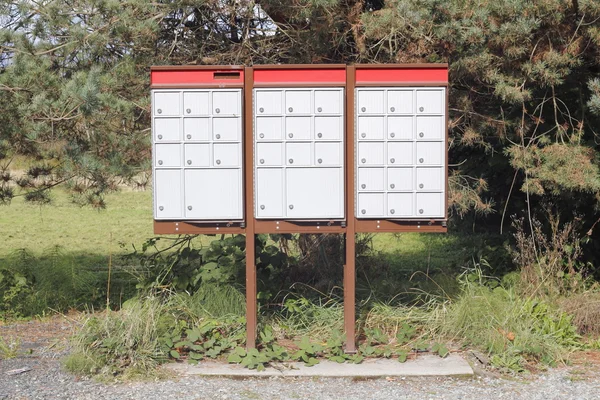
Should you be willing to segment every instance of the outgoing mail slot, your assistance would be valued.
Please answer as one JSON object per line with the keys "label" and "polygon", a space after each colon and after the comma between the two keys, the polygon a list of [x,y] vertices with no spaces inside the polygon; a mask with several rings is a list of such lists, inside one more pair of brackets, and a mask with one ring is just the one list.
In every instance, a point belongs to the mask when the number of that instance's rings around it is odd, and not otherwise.
{"label": "outgoing mail slot", "polygon": [[208,167],[210,164],[210,146],[207,142],[207,144],[185,144],[185,167]]}
{"label": "outgoing mail slot", "polygon": [[357,110],[359,114],[382,114],[384,111],[384,90],[359,90],[358,93],[358,110]]}
{"label": "outgoing mail slot", "polygon": [[367,168],[360,167],[358,170],[358,191],[384,191],[384,168]]}
{"label": "outgoing mail slot", "polygon": [[413,168],[410,167],[406,168],[387,168],[388,176],[388,191],[412,191],[414,187],[413,180]]}
{"label": "outgoing mail slot", "polygon": [[314,95],[314,112],[316,115],[323,114],[340,114],[342,109],[342,91],[338,90],[315,90]]}
{"label": "outgoing mail slot", "polygon": [[417,106],[417,114],[441,114],[445,111],[444,102],[444,91],[437,89],[439,90],[417,90],[416,98]]}
{"label": "outgoing mail slot", "polygon": [[185,171],[184,177],[185,185],[184,196],[186,217],[192,219],[218,220],[227,219],[242,219],[241,169],[191,169]]}
{"label": "outgoing mail slot", "polygon": [[280,166],[284,165],[283,158],[284,154],[283,149],[283,143],[256,143],[256,164],[258,167],[265,166]]}
{"label": "outgoing mail slot", "polygon": [[238,118],[213,118],[213,138],[216,142],[223,141],[240,141],[241,136],[240,132],[241,126],[241,120]]}
{"label": "outgoing mail slot", "polygon": [[213,99],[212,108],[211,112],[213,116],[232,115],[240,115],[241,99],[241,91],[234,91],[215,90],[213,93]]}
{"label": "outgoing mail slot", "polygon": [[444,183],[443,172],[446,170],[442,167],[425,167],[423,168],[417,168],[416,175],[416,185],[417,191],[439,191],[443,190]]}
{"label": "outgoing mail slot", "polygon": [[311,136],[311,117],[286,117],[285,139],[289,141],[300,140],[310,140]]}
{"label": "outgoing mail slot", "polygon": [[256,171],[256,207],[255,211],[257,217],[263,217],[268,218],[277,217],[281,218],[285,216],[283,200],[284,189],[283,185],[284,179],[284,169],[279,169],[267,168],[269,169],[258,168]]}
{"label": "outgoing mail slot", "polygon": [[178,169],[163,170],[165,169],[156,169],[154,172],[154,184],[155,200],[154,205],[155,219],[173,219],[182,218],[183,214],[182,205],[182,171]]}
{"label": "outgoing mail slot", "polygon": [[238,143],[215,143],[214,145],[213,166],[218,167],[237,167],[241,165],[241,145]]}
{"label": "outgoing mail slot", "polygon": [[154,92],[154,115],[159,116],[176,116],[180,115],[181,111],[180,106],[180,92]]}
{"label": "outgoing mail slot", "polygon": [[358,119],[358,141],[367,140],[382,140],[384,137],[384,117],[380,117],[360,116]]}
{"label": "outgoing mail slot", "polygon": [[256,117],[256,140],[260,141],[277,140],[281,140],[283,136],[282,132],[283,130],[282,121],[282,117]]}
{"label": "outgoing mail slot", "polygon": [[180,118],[154,118],[154,133],[155,141],[159,142],[176,141],[182,140],[181,139],[180,122]]}
{"label": "outgoing mail slot", "polygon": [[181,144],[155,144],[155,165],[158,167],[180,167],[182,163],[181,162]]}
{"label": "outgoing mail slot", "polygon": [[414,211],[413,206],[413,193],[387,193],[388,199],[387,204],[388,206],[387,215],[392,218],[397,217],[407,217],[412,216]]}
{"label": "outgoing mail slot", "polygon": [[315,128],[314,130],[315,140],[340,140],[342,135],[342,130],[343,124],[342,117],[338,116],[316,116],[314,120]]}
{"label": "outgoing mail slot", "polygon": [[300,114],[310,114],[311,106],[311,91],[306,91],[288,90],[285,94],[285,113],[289,115]]}
{"label": "outgoing mail slot", "polygon": [[259,116],[266,115],[281,115],[282,111],[282,94],[283,94],[281,90],[256,90],[255,95],[255,115]]}
{"label": "outgoing mail slot", "polygon": [[311,165],[311,143],[286,143],[286,165],[291,166],[307,166]]}
{"label": "outgoing mail slot", "polygon": [[356,216],[359,218],[376,217],[380,217],[384,216],[384,193],[359,193],[358,196],[357,208],[357,212]]}
{"label": "outgoing mail slot", "polygon": [[210,137],[210,120],[207,118],[184,118],[183,122],[184,128],[184,141],[208,141]]}
{"label": "outgoing mail slot", "polygon": [[417,140],[441,140],[444,136],[444,120],[442,116],[417,116],[416,119],[416,124]]}
{"label": "outgoing mail slot", "polygon": [[387,136],[389,140],[412,140],[414,136],[413,131],[413,117],[411,116],[404,117],[398,116],[388,116]]}
{"label": "outgoing mail slot", "polygon": [[380,142],[358,142],[358,166],[379,165],[384,165],[384,143]]}
{"label": "outgoing mail slot", "polygon": [[207,116],[210,114],[209,109],[209,92],[183,92],[183,112],[184,116]]}
{"label": "outgoing mail slot", "polygon": [[388,94],[387,112],[390,114],[414,114],[413,99],[413,90],[388,90],[387,94]]}
{"label": "outgoing mail slot", "polygon": [[324,143],[315,143],[315,157],[314,164],[317,166],[341,166],[343,156],[342,147],[341,143],[333,142],[335,143],[322,142]]}
{"label": "outgoing mail slot", "polygon": [[388,158],[386,161],[389,166],[406,165],[413,165],[413,142],[388,142]]}
{"label": "outgoing mail slot", "polygon": [[416,163],[418,166],[433,165],[441,165],[444,158],[443,152],[444,148],[442,142],[420,142],[416,144],[416,150],[417,158]]}
{"label": "outgoing mail slot", "polygon": [[444,217],[445,205],[443,193],[416,193],[416,205],[415,209],[417,217]]}

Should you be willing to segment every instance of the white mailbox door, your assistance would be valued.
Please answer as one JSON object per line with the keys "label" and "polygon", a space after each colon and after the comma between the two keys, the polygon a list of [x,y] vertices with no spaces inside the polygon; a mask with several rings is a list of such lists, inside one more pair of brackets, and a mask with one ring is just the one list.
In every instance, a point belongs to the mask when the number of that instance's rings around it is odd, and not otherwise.
{"label": "white mailbox door", "polygon": [[211,135],[210,124],[210,120],[207,118],[184,118],[183,122],[184,130],[184,141],[208,141]]}
{"label": "white mailbox door", "polygon": [[181,113],[180,100],[181,102],[181,93],[178,91],[156,91],[154,94],[154,116],[179,116]]}
{"label": "white mailbox door", "polygon": [[154,172],[154,212],[157,219],[181,219],[183,215],[182,186],[182,173],[180,169],[156,169]]}
{"label": "white mailbox door", "polygon": [[285,214],[284,205],[284,170],[279,168],[260,168],[256,170],[256,176],[255,211],[257,218],[263,218],[280,217]]}
{"label": "white mailbox door", "polygon": [[182,167],[181,156],[181,144],[155,144],[155,167]]}
{"label": "white mailbox door", "polygon": [[342,112],[343,106],[342,92],[338,90],[316,90],[314,93],[314,111],[317,115],[322,114],[339,114]]}
{"label": "white mailbox door", "polygon": [[315,127],[315,134],[316,140],[333,140],[337,141],[341,140],[343,133],[343,122],[341,117],[337,116],[331,116],[323,117],[317,116],[314,121]]}
{"label": "white mailbox door", "polygon": [[241,185],[241,169],[232,169],[214,168],[212,169],[190,169],[185,171],[185,209],[186,217],[190,219],[212,220],[213,221],[233,219],[238,219],[242,218]]}
{"label": "white mailbox door", "polygon": [[255,115],[282,115],[283,95],[283,91],[279,90],[255,90],[255,108]]}
{"label": "white mailbox door", "polygon": [[308,219],[343,218],[343,202],[344,198],[343,193],[343,174],[341,168],[295,168],[286,170],[286,180],[287,216],[292,219],[297,218]]}
{"label": "white mailbox door", "polygon": [[237,90],[233,91],[221,90],[216,90],[212,92],[213,94],[212,115],[216,116],[229,115],[237,116],[241,114],[241,91]]}
{"label": "white mailbox door", "polygon": [[180,118],[155,118],[154,123],[154,138],[157,143],[173,141],[177,142],[181,140]]}
{"label": "white mailbox door", "polygon": [[183,92],[184,115],[189,116],[207,116],[210,114],[209,109],[209,91],[195,91],[191,92]]}
{"label": "white mailbox door", "polygon": [[446,115],[446,89],[437,87],[388,87],[376,88],[356,88],[355,143],[356,204],[355,217],[360,218],[411,219],[444,218],[446,214]]}
{"label": "white mailbox door", "polygon": [[256,119],[255,136],[255,140],[262,141],[282,140],[283,134],[282,117],[261,117]]}

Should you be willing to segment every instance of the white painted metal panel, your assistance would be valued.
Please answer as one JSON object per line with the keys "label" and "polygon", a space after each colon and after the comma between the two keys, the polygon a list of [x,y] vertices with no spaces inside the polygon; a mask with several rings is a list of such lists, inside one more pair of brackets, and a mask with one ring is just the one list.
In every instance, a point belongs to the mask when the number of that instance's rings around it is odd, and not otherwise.
{"label": "white painted metal panel", "polygon": [[206,143],[204,144],[187,144],[184,146],[185,150],[185,167],[208,167],[210,164],[210,144]]}
{"label": "white painted metal panel", "polygon": [[442,165],[444,158],[444,151],[445,147],[443,142],[416,142],[417,165],[421,166],[430,165]]}
{"label": "white painted metal panel", "polygon": [[176,116],[180,115],[181,111],[180,101],[181,93],[178,91],[171,92],[154,92],[154,114],[158,116]]}
{"label": "white painted metal panel", "polygon": [[283,143],[256,143],[256,165],[260,167],[261,166],[284,166],[284,158]]}
{"label": "white painted metal panel", "polygon": [[183,107],[185,116],[205,116],[209,115],[209,91],[203,92],[183,92]]}
{"label": "white painted metal panel", "polygon": [[208,141],[210,137],[210,118],[184,118],[183,121],[184,129],[183,129],[185,141]]}
{"label": "white painted metal panel", "polygon": [[343,98],[341,90],[315,90],[314,95],[314,113],[318,115],[319,114],[340,114],[343,109]]}
{"label": "white painted metal panel", "polygon": [[182,163],[181,162],[181,144],[155,144],[155,162],[157,167],[180,167]]}
{"label": "white painted metal panel", "polygon": [[265,141],[272,140],[281,140],[283,136],[283,129],[282,122],[283,122],[281,117],[256,117],[256,126],[255,130],[256,134],[256,140],[260,141],[265,140]]}
{"label": "white painted metal panel", "polygon": [[343,126],[343,121],[341,116],[316,116],[314,119],[314,124],[315,140],[339,140],[342,138]]}
{"label": "white painted metal panel", "polygon": [[388,176],[388,191],[412,191],[414,188],[413,169],[414,168],[410,167],[405,168],[387,168]]}
{"label": "white painted metal panel", "polygon": [[416,124],[417,140],[441,140],[445,138],[445,134],[444,129],[445,121],[443,116],[416,116]]}
{"label": "white painted metal panel", "polygon": [[233,91],[215,90],[211,93],[213,94],[212,109],[212,115],[216,116],[225,115],[241,115],[241,90]]}
{"label": "white painted metal panel", "polygon": [[213,118],[213,140],[218,141],[241,141],[241,118],[231,117],[233,118]]}
{"label": "white painted metal panel", "polygon": [[388,200],[387,204],[388,206],[387,215],[392,218],[405,217],[409,217],[414,215],[414,211],[413,202],[414,196],[412,192],[410,193],[388,193]]}
{"label": "white painted metal panel", "polygon": [[377,165],[384,165],[384,142],[358,142],[358,162],[360,166]]}
{"label": "white painted metal panel", "polygon": [[445,212],[445,202],[443,193],[416,193],[416,215],[419,217],[443,217]]}
{"label": "white painted metal panel", "polygon": [[285,132],[286,133],[285,138],[287,140],[311,140],[311,127],[312,121],[311,117],[287,117],[285,123],[286,127]]}
{"label": "white painted metal panel", "polygon": [[311,114],[311,91],[305,90],[287,90],[285,93],[285,111],[288,115],[299,114]]}
{"label": "white painted metal panel", "polygon": [[194,219],[216,220],[227,219],[238,219],[242,218],[242,214],[241,169],[220,169],[192,169],[186,170],[184,174],[185,188],[184,193],[186,218]]}
{"label": "white painted metal panel", "polygon": [[286,213],[288,218],[339,218],[343,217],[343,202],[344,198],[343,191],[344,185],[343,172],[342,168],[288,168],[286,171],[286,194],[287,206]]}
{"label": "white painted metal panel", "polygon": [[177,141],[181,140],[180,118],[154,118],[154,132],[155,142]]}
{"label": "white painted metal panel", "polygon": [[258,168],[256,171],[256,206],[255,215],[259,218],[285,218],[284,201],[284,169],[275,168]]}
{"label": "white painted metal panel", "polygon": [[358,114],[382,114],[384,111],[384,96],[385,92],[382,90],[358,90]]}
{"label": "white painted metal panel", "polygon": [[182,171],[178,169],[156,169],[154,172],[154,213],[155,219],[179,219],[183,217],[182,200]]}
{"label": "white painted metal panel", "polygon": [[417,114],[442,114],[445,109],[444,104],[445,100],[444,91],[440,89],[423,89],[417,90],[416,99],[417,105]]}
{"label": "white painted metal panel", "polygon": [[385,190],[384,178],[385,170],[384,168],[367,168],[360,167],[358,170],[358,191],[381,191]]}
{"label": "white painted metal panel", "polygon": [[356,214],[357,218],[361,218],[380,217],[384,215],[384,193],[358,193],[358,206]]}
{"label": "white painted metal panel", "polygon": [[342,144],[338,142],[321,142],[319,143],[315,143],[315,165],[320,166],[343,166],[343,153]]}
{"label": "white painted metal panel", "polygon": [[389,116],[387,122],[387,136],[389,140],[411,140],[414,138],[413,121],[413,116]]}
{"label": "white painted metal panel", "polygon": [[215,143],[214,145],[213,166],[218,167],[236,167],[241,166],[241,144],[237,143]]}
{"label": "white painted metal panel", "polygon": [[286,143],[286,160],[288,166],[308,166],[312,164],[311,157],[312,143]]}
{"label": "white painted metal panel", "polygon": [[282,111],[283,97],[283,90],[255,90],[255,115],[261,116],[262,115],[281,115]]}
{"label": "white painted metal panel", "polygon": [[445,169],[442,167],[427,167],[423,168],[416,168],[416,187],[418,191],[440,191],[444,190],[444,175]]}
{"label": "white painted metal panel", "polygon": [[358,118],[358,141],[367,140],[382,140],[385,134],[384,131],[384,117],[360,116]]}
{"label": "white painted metal panel", "polygon": [[413,90],[398,90],[388,90],[387,95],[388,95],[387,110],[389,114],[414,114],[413,97]]}
{"label": "white painted metal panel", "polygon": [[410,165],[414,164],[413,155],[413,142],[387,142],[388,149],[388,153],[387,162],[390,166],[403,165]]}

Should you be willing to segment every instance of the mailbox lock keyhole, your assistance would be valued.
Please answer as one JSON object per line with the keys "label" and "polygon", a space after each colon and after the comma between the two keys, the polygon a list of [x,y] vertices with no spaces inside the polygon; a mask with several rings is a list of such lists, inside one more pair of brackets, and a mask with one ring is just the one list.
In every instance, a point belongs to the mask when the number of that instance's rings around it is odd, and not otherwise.
{"label": "mailbox lock keyhole", "polygon": [[158,138],[159,140],[163,138],[163,136],[162,135],[158,135]]}
{"label": "mailbox lock keyhole", "polygon": [[367,111],[366,110],[366,107],[362,107],[361,110],[363,112]]}
{"label": "mailbox lock keyhole", "polygon": [[395,112],[395,107],[391,107],[390,110],[391,112]]}
{"label": "mailbox lock keyhole", "polygon": [[190,165],[192,164],[192,161],[191,160],[187,160],[187,164]]}
{"label": "mailbox lock keyhole", "polygon": [[322,138],[323,134],[322,136],[322,133],[319,133],[317,134],[318,138]]}
{"label": "mailbox lock keyhole", "polygon": [[221,164],[221,160],[216,160],[216,164],[219,165]]}
{"label": "mailbox lock keyhole", "polygon": [[423,163],[424,161],[423,157],[422,159],[421,157],[419,160],[420,163]]}
{"label": "mailbox lock keyhole", "polygon": [[264,133],[260,133],[259,137],[260,135],[260,138],[264,138],[265,134],[264,136]]}
{"label": "mailbox lock keyhole", "polygon": [[390,212],[391,214],[395,214],[395,210],[393,209],[391,209]]}
{"label": "mailbox lock keyhole", "polygon": [[220,139],[221,137],[221,135],[220,134],[216,134],[216,139]]}
{"label": "mailbox lock keyhole", "polygon": [[265,160],[264,162],[264,159],[260,159],[260,164],[264,164]]}
{"label": "mailbox lock keyhole", "polygon": [[187,139],[191,139],[192,137],[191,133],[190,135],[189,133],[187,136]]}
{"label": "mailbox lock keyhole", "polygon": [[159,208],[160,211],[163,211],[164,209],[163,205],[162,207],[161,205]]}
{"label": "mailbox lock keyhole", "polygon": [[162,109],[157,109],[157,113],[160,114],[162,114]]}
{"label": "mailbox lock keyhole", "polygon": [[293,164],[294,160],[293,162],[293,159],[289,159],[289,163],[292,164]]}
{"label": "mailbox lock keyhole", "polygon": [[362,133],[361,136],[362,138],[366,138],[366,133]]}
{"label": "mailbox lock keyhole", "polygon": [[290,133],[288,134],[289,138],[293,138],[293,133]]}
{"label": "mailbox lock keyhole", "polygon": [[187,108],[189,109],[186,109],[186,111],[189,115],[191,113],[191,109]]}
{"label": "mailbox lock keyhole", "polygon": [[393,138],[395,137],[395,133],[393,131],[391,134],[390,132],[390,137]]}
{"label": "mailbox lock keyhole", "polygon": [[362,163],[366,163],[366,159],[364,158],[362,158],[361,161]]}
{"label": "mailbox lock keyhole", "polygon": [[291,107],[289,107],[288,110],[290,113],[293,112],[293,108]]}
{"label": "mailbox lock keyhole", "polygon": [[390,163],[393,163],[391,164],[395,163],[395,158],[391,158],[390,161]]}
{"label": "mailbox lock keyhole", "polygon": [[322,159],[318,159],[318,163],[321,164],[322,163]]}
{"label": "mailbox lock keyhole", "polygon": [[423,138],[424,137],[424,133],[422,132],[420,132],[419,135],[419,137]]}
{"label": "mailbox lock keyhole", "polygon": [[217,114],[220,113],[220,109],[218,108],[216,108],[215,111]]}
{"label": "mailbox lock keyhole", "polygon": [[419,110],[421,112],[425,111],[424,110],[424,107],[420,107]]}
{"label": "mailbox lock keyhole", "polygon": [[361,212],[361,214],[366,214],[366,210],[364,209],[362,209]]}
{"label": "mailbox lock keyhole", "polygon": [[162,159],[161,161],[160,159],[158,162],[159,165],[162,165],[163,163]]}
{"label": "mailbox lock keyhole", "polygon": [[322,108],[320,107],[318,107],[317,111],[320,112],[322,112]]}
{"label": "mailbox lock keyhole", "polygon": [[362,184],[361,187],[362,189],[366,189],[366,184]]}
{"label": "mailbox lock keyhole", "polygon": [[424,213],[424,210],[423,209],[419,209],[419,213],[422,214]]}
{"label": "mailbox lock keyhole", "polygon": [[192,210],[192,206],[190,206],[192,205],[188,206],[188,210],[192,211],[190,210]]}
{"label": "mailbox lock keyhole", "polygon": [[294,209],[294,206],[293,205],[289,205],[289,209],[292,209],[290,210]]}
{"label": "mailbox lock keyhole", "polygon": [[395,188],[395,184],[391,183],[393,184],[390,184],[390,188],[393,189]]}
{"label": "mailbox lock keyhole", "polygon": [[265,208],[265,205],[261,205],[260,208],[262,210],[266,209]]}
{"label": "mailbox lock keyhole", "polygon": [[419,184],[419,188],[423,189],[424,188],[424,184],[420,183],[422,184]]}
{"label": "mailbox lock keyhole", "polygon": [[263,113],[264,112],[264,108],[260,107],[262,108],[259,108],[259,112]]}

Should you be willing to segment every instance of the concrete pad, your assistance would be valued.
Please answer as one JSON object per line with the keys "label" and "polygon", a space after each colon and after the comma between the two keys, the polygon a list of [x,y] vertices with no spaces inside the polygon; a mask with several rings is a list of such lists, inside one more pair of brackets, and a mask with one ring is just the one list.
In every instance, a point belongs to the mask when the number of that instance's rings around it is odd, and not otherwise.
{"label": "concrete pad", "polygon": [[312,367],[308,367],[298,362],[282,363],[268,367],[263,371],[250,370],[240,365],[213,361],[203,361],[196,365],[192,365],[185,363],[167,364],[166,368],[179,375],[221,376],[240,377],[301,377],[370,378],[400,376],[452,376],[469,377],[473,376],[473,371],[469,364],[460,355],[452,354],[444,358],[432,355],[421,355],[414,360],[409,360],[403,364],[394,359],[367,359],[360,364],[345,363],[341,364],[323,359],[319,364]]}

